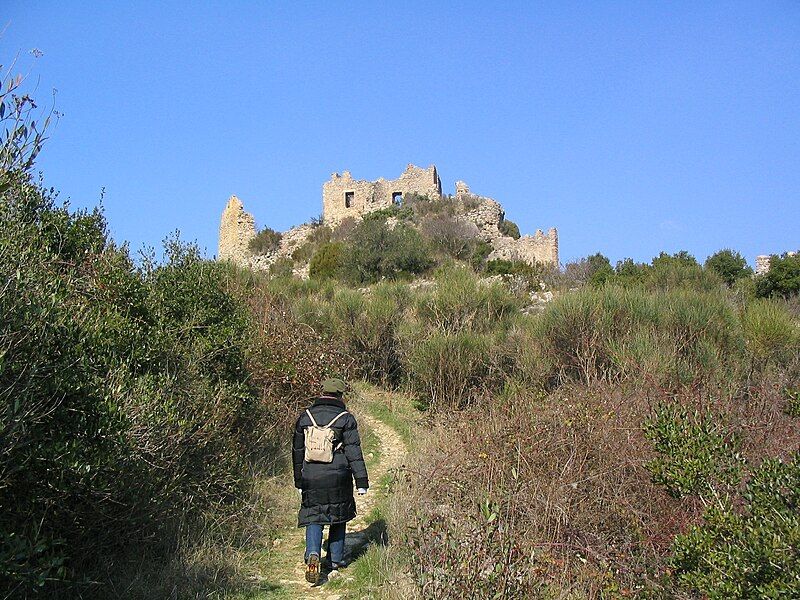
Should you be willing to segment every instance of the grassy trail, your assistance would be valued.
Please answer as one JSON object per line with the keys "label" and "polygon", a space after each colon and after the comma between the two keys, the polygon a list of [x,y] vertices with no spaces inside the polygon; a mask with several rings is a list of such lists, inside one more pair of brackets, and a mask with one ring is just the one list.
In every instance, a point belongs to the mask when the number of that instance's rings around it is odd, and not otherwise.
{"label": "grassy trail", "polygon": [[296,527],[296,515],[299,499],[291,481],[291,473],[284,476],[286,496],[281,504],[294,509],[285,511],[285,519],[272,548],[262,553],[253,563],[251,578],[260,590],[231,597],[239,599],[305,599],[338,600],[363,597],[364,586],[375,582],[375,556],[384,552],[388,542],[383,514],[394,472],[402,466],[408,450],[406,441],[411,436],[402,412],[394,410],[393,406],[408,407],[407,401],[397,395],[374,388],[364,386],[359,388],[348,406],[359,422],[362,433],[362,444],[367,462],[371,486],[368,495],[356,498],[358,516],[347,525],[346,556],[351,563],[348,568],[330,575],[324,569],[320,584],[313,587],[305,581],[305,567],[302,560],[304,549],[304,530]]}

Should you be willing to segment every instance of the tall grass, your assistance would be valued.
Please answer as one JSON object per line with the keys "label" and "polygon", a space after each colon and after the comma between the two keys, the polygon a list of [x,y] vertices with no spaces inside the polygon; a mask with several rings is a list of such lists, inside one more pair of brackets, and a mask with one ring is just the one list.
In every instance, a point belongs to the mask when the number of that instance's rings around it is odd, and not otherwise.
{"label": "tall grass", "polygon": [[662,385],[719,384],[734,378],[741,367],[745,352],[742,326],[733,308],[721,294],[681,290],[666,292],[649,292],[639,289],[607,286],[599,289],[587,288],[561,297],[551,304],[539,319],[535,333],[554,369],[552,375],[560,381],[577,380],[589,384],[598,381],[614,382],[634,378]]}

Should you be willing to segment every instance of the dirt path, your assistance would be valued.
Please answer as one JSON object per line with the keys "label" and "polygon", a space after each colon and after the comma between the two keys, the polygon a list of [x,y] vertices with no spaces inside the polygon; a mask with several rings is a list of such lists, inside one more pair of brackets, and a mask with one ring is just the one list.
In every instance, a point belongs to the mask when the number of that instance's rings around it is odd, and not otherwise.
{"label": "dirt path", "polygon": [[[371,489],[365,496],[356,496],[357,516],[347,524],[346,550],[346,561],[351,562],[363,554],[371,544],[385,543],[385,524],[381,521],[370,522],[374,510],[387,496],[386,482],[391,471],[401,466],[407,451],[405,443],[395,430],[368,413],[365,402],[355,416],[376,434],[379,444],[377,460],[372,460],[367,456]],[[341,577],[343,584],[334,591],[328,588],[328,574],[325,570],[319,585],[311,587],[305,580],[305,567],[302,560],[304,548],[304,530],[290,524],[284,528],[283,537],[276,540],[271,561],[270,578],[282,587],[279,597],[285,598],[339,600],[347,594],[347,583],[353,579],[346,570],[330,575],[330,580]]]}

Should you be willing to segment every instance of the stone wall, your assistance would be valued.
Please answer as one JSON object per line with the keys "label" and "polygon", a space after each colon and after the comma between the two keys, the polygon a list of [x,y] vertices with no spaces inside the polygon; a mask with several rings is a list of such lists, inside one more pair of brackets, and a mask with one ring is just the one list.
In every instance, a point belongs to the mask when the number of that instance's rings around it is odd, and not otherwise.
{"label": "stone wall", "polygon": [[222,214],[219,231],[218,260],[229,260],[238,264],[246,264],[250,253],[247,245],[256,236],[255,224],[253,216],[245,211],[242,203],[234,194],[229,199]]}
{"label": "stone wall", "polygon": [[558,234],[556,228],[551,228],[546,235],[541,230],[537,230],[533,236],[525,235],[515,240],[509,237],[496,241],[494,245],[495,250],[488,256],[489,260],[498,259],[520,261],[531,264],[538,263],[558,267],[559,262]]}
{"label": "stone wall", "polygon": [[375,181],[355,180],[349,172],[331,174],[331,179],[323,185],[323,221],[329,225],[336,225],[347,217],[361,218],[365,214],[390,207],[395,201],[396,194],[403,196],[409,193],[414,193],[438,199],[442,196],[441,184],[436,167],[432,165],[426,169],[409,164],[401,176],[394,180],[379,179]]}
{"label": "stone wall", "polygon": [[770,255],[760,255],[756,257],[756,261],[755,274],[757,276],[765,274],[769,271],[770,267]]}
{"label": "stone wall", "polygon": [[525,262],[530,264],[539,263],[559,267],[558,234],[556,228],[551,228],[546,235],[539,229],[533,236],[525,235],[515,239],[502,233],[500,227],[505,215],[503,208],[496,200],[472,194],[464,182],[458,181],[456,185],[456,201],[467,208],[477,203],[477,206],[466,212],[465,218],[478,226],[480,238],[490,243],[494,249],[487,259],[492,260],[498,259]]}

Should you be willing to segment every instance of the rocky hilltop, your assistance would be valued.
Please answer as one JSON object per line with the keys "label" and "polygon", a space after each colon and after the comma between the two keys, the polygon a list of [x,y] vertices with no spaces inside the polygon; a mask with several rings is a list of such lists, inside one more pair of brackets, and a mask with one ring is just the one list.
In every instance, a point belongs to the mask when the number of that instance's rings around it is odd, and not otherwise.
{"label": "rocky hilltop", "polygon": [[[257,235],[255,220],[236,196],[231,196],[222,214],[219,235],[218,260],[227,260],[255,269],[266,270],[281,257],[292,257],[309,239],[317,227],[324,225],[335,229],[349,220],[358,221],[371,212],[390,210],[394,207],[402,207],[407,200],[423,198],[438,202],[450,202],[454,217],[462,226],[463,236],[481,239],[492,247],[487,260],[499,259],[558,266],[559,262],[558,234],[556,228],[550,228],[547,233],[537,230],[534,235],[516,235],[509,228],[502,205],[492,198],[472,193],[467,184],[461,181],[457,182],[454,195],[443,196],[437,167],[422,168],[409,164],[401,176],[394,180],[379,179],[375,181],[355,180],[348,171],[332,174],[331,179],[323,185],[322,201],[323,209],[322,223],[306,223],[292,228],[280,235],[275,245],[265,250],[253,250],[250,243]],[[306,272],[301,264],[297,274]]]}

